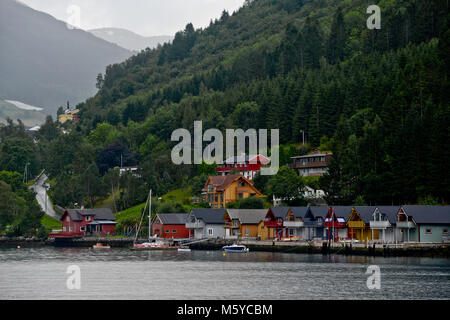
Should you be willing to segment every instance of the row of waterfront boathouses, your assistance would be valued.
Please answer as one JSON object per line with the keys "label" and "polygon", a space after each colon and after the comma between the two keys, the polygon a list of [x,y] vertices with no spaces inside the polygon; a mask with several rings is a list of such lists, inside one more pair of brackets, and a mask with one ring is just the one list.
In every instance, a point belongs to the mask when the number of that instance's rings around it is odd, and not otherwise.
{"label": "row of waterfront boathouses", "polygon": [[449,241],[448,231],[450,226],[450,206],[432,206],[407,205],[403,206],[339,206],[275,207],[268,209],[192,209],[190,213],[159,213],[154,219],[152,225],[152,234],[162,238],[184,238],[203,239],[208,238],[301,241],[323,240],[328,241],[343,241],[391,243],[416,242],[435,243]]}

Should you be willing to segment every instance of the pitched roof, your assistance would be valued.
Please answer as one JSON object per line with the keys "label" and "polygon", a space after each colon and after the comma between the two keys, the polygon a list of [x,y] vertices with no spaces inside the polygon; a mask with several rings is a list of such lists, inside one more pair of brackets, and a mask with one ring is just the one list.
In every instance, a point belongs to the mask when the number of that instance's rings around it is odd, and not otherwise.
{"label": "pitched roof", "polygon": [[267,213],[267,209],[227,209],[228,215],[229,215],[231,219],[239,219],[242,225],[243,224],[258,224],[265,219],[265,217]]}
{"label": "pitched roof", "polygon": [[232,174],[234,175],[216,176],[210,176],[204,187],[201,191],[207,191],[207,185],[209,182],[214,185],[217,191],[223,191],[229,185],[234,181],[238,179],[242,179],[248,183],[257,193],[262,194],[253,186],[253,182],[243,176],[244,175],[238,174]]}
{"label": "pitched roof", "polygon": [[291,207],[291,209],[293,213],[295,218],[300,218],[304,219],[309,209],[308,207]]}
{"label": "pitched roof", "polygon": [[397,214],[400,208],[400,206],[375,206],[373,211],[375,212],[376,209],[378,209],[380,213],[384,214],[388,220],[391,224],[395,224],[397,220]]}
{"label": "pitched roof", "polygon": [[270,159],[265,156],[260,154],[256,155],[249,155],[243,154],[239,156],[234,156],[230,157],[225,160],[225,164],[238,164],[249,163],[250,161],[258,163],[266,164],[270,162]]}
{"label": "pitched roof", "polygon": [[97,209],[67,209],[65,210],[70,216],[73,221],[83,221],[82,217],[85,216],[94,216],[94,220],[111,220],[113,221],[117,219],[109,208],[99,208]]}
{"label": "pitched roof", "polygon": [[280,218],[284,219],[290,208],[291,207],[272,207],[270,209],[276,218]]}
{"label": "pitched roof", "polygon": [[186,213],[159,213],[157,215],[163,225],[184,225],[186,222],[188,214]]}
{"label": "pitched roof", "polygon": [[335,213],[337,217],[341,217],[345,219],[347,221],[350,216],[351,212],[352,212],[353,206],[332,206],[332,208]]}
{"label": "pitched roof", "polygon": [[356,211],[360,216],[363,221],[368,224],[372,219],[373,221],[373,214],[376,208],[375,206],[354,206],[354,207]]}
{"label": "pitched roof", "polygon": [[324,219],[326,216],[330,207],[328,206],[310,206],[311,213],[312,213],[315,218],[320,217]]}
{"label": "pitched roof", "polygon": [[412,217],[416,223],[423,224],[429,223],[432,224],[450,224],[450,206],[433,206],[411,205],[406,205],[401,207],[407,215]]}
{"label": "pitched roof", "polygon": [[226,209],[195,208],[191,210],[190,215],[194,215],[196,219],[202,220],[206,224],[224,224],[224,217],[226,210]]}

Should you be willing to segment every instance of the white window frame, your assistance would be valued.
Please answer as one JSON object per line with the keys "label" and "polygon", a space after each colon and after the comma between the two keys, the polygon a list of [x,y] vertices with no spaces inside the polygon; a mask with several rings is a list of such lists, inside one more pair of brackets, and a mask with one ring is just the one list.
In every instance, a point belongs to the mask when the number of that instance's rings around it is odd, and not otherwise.
{"label": "white window frame", "polygon": [[214,229],[213,228],[209,228],[207,229],[207,233],[209,236],[213,236],[214,235],[213,232]]}

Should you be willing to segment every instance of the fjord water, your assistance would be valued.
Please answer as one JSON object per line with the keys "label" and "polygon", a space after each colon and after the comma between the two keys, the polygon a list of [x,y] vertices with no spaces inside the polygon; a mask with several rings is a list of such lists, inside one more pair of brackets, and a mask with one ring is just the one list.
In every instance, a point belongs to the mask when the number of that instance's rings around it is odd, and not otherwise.
{"label": "fjord water", "polygon": [[[189,253],[179,253],[175,251],[135,251],[123,248],[99,251],[86,248],[0,248],[0,299],[224,299],[421,299],[450,299],[450,259],[426,258],[345,256],[341,255],[317,255],[253,252],[243,254],[231,253],[225,256],[219,251],[193,251]],[[381,289],[368,290],[366,269],[370,265],[379,265],[381,272]],[[78,290],[68,290],[66,283],[68,277],[67,268],[72,265],[80,266],[82,287]]]}

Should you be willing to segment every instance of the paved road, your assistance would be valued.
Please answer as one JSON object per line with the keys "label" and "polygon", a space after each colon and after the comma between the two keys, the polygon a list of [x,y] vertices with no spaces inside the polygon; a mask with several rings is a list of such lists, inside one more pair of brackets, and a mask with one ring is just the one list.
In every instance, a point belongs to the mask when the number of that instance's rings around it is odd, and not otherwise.
{"label": "paved road", "polygon": [[[60,216],[56,213],[51,202],[51,201],[47,195],[47,192],[44,186],[45,182],[48,178],[45,174],[42,174],[40,178],[38,179],[34,185],[29,188],[33,189],[36,193],[36,198],[41,208],[46,214],[47,215],[51,217],[59,220]],[[47,200],[47,204],[46,206],[45,200]]]}

